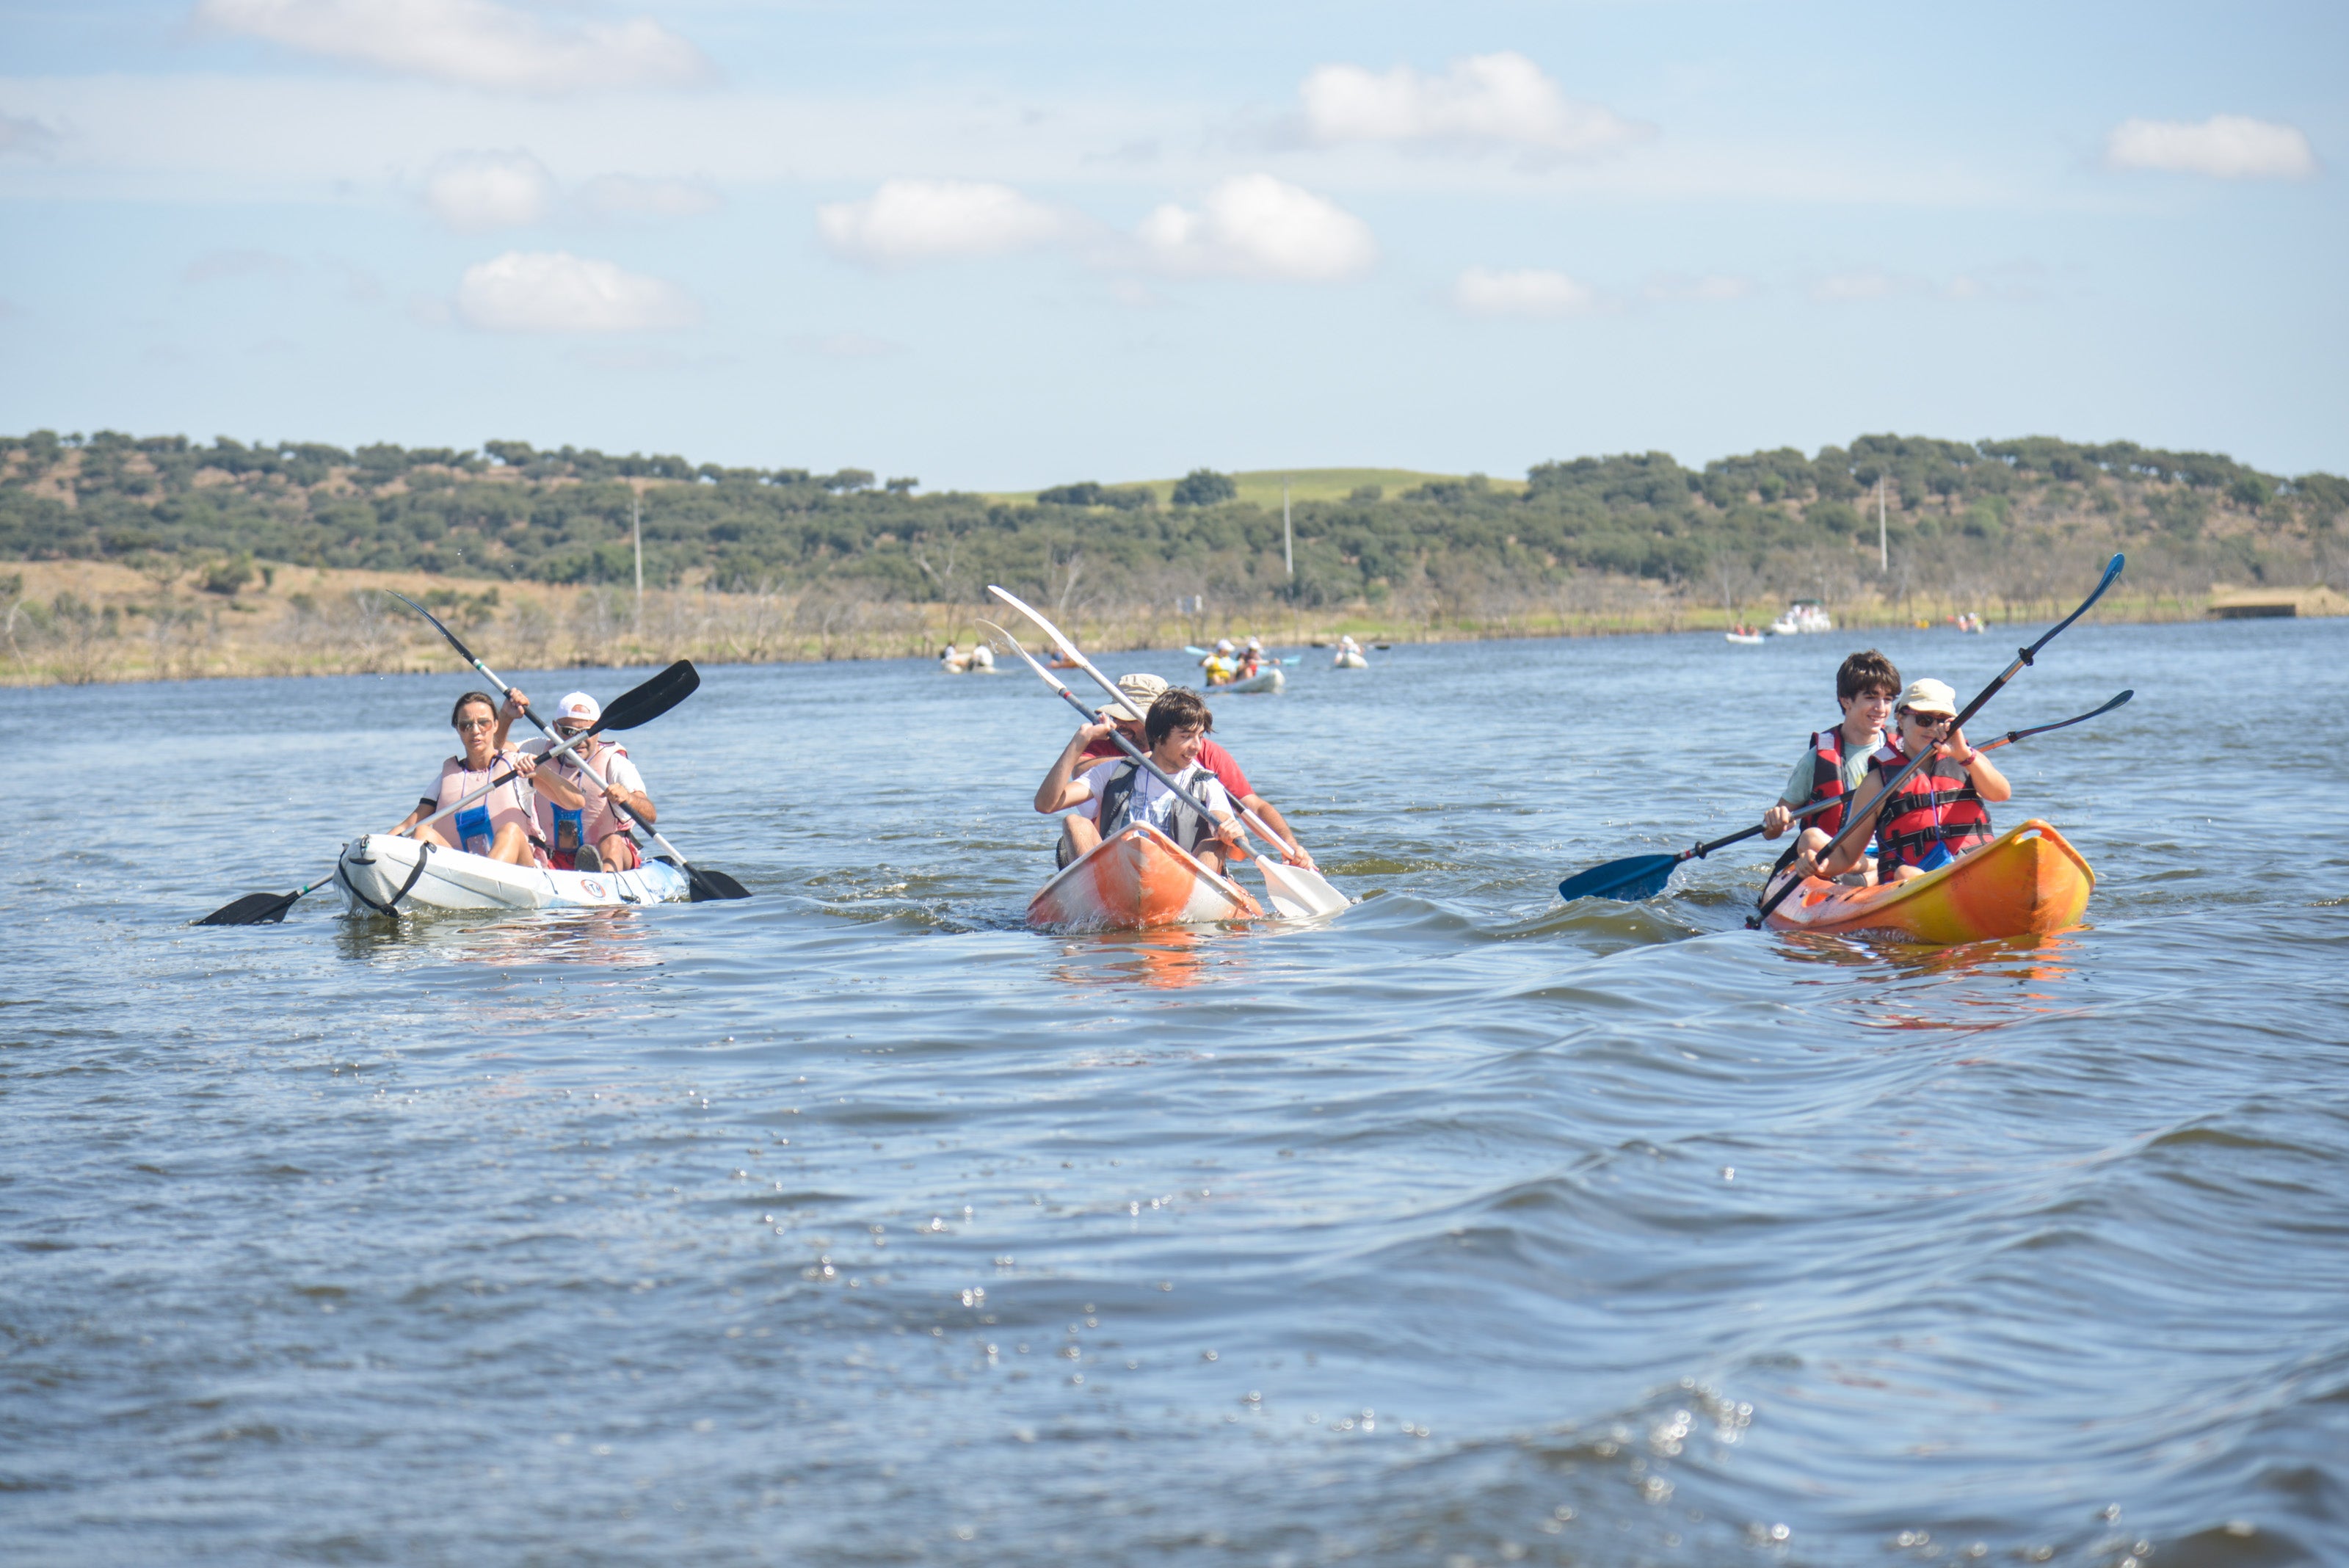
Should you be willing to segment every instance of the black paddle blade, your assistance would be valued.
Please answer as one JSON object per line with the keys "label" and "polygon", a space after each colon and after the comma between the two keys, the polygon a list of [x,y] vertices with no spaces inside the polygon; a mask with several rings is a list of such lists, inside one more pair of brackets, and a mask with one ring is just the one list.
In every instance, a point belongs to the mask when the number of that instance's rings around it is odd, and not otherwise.
{"label": "black paddle blade", "polygon": [[305,890],[285,894],[256,893],[244,896],[228,905],[191,923],[202,926],[239,926],[281,922],[294,903],[301,898]]}
{"label": "black paddle blade", "polygon": [[652,678],[614,699],[605,708],[595,727],[599,732],[633,729],[662,715],[691,695],[699,686],[699,675],[690,660],[680,659]]}
{"label": "black paddle blade", "polygon": [[1658,854],[1617,859],[1568,877],[1557,886],[1560,898],[1568,901],[1586,897],[1606,897],[1628,901],[1647,898],[1661,891],[1682,857],[1676,855]]}
{"label": "black paddle blade", "polygon": [[688,868],[690,902],[714,901],[748,898],[751,896],[740,883],[724,872],[698,867],[691,867]]}

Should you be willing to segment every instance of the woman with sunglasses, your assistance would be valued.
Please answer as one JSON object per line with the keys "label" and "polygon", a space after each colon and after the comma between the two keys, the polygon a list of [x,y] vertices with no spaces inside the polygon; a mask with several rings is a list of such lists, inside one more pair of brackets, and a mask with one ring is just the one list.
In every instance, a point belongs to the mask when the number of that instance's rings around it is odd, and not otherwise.
{"label": "woman with sunglasses", "polygon": [[[624,748],[598,735],[555,761],[541,776],[560,780],[573,797],[565,804],[541,785],[537,826],[554,867],[591,872],[632,870],[641,864],[637,845],[616,805],[649,826],[657,821],[657,813],[639,774]],[[558,705],[552,726],[555,740],[537,739],[523,743],[522,753],[533,758],[591,727],[601,715],[598,702],[582,691],[566,695]]]}
{"label": "woman with sunglasses", "polygon": [[[2011,799],[2012,785],[1983,753],[1972,748],[1955,726],[1954,691],[1945,683],[1928,679],[1909,685],[1896,705],[1897,738],[1878,751],[1853,800],[1852,815],[1862,823],[1874,818],[1879,882],[1897,882],[1921,876],[1988,842],[1995,836],[1986,805]],[[1819,868],[1808,855],[1798,857],[1807,875],[1838,876],[1859,860],[1866,840],[1855,834]],[[1888,802],[1880,799],[1889,778],[1929,752],[1935,754],[1904,782],[1898,794]]]}
{"label": "woman with sunglasses", "polygon": [[[553,775],[536,779],[534,759],[502,747],[501,737],[513,714],[502,712],[495,700],[481,691],[469,691],[457,700],[450,720],[462,746],[461,753],[444,761],[439,781],[396,831],[458,850],[519,866],[543,865],[534,843],[533,794],[581,805],[577,790]],[[507,768],[518,775],[452,815],[427,823],[424,818],[467,797]]]}

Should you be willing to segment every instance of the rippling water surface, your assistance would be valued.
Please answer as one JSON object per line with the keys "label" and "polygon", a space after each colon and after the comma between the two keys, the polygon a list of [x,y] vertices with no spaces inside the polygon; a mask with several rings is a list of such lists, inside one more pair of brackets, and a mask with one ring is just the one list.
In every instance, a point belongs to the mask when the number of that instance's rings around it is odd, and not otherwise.
{"label": "rippling water surface", "polygon": [[[0,831],[6,979],[0,1014],[0,1559],[12,1563],[2271,1563],[2349,1560],[2349,773],[2334,742],[2349,697],[2349,621],[2073,629],[1995,702],[1975,737],[2139,692],[2117,715],[2001,753],[2023,814],[2055,821],[2101,875],[2085,929],[2044,940],[1928,951],[1744,930],[1764,851],[1740,846],[1642,905],[1556,903],[1564,872],[1750,822],[1831,703],[1842,635],[1740,650],[1704,636],[1397,649],[1360,675],[1305,663],[1285,695],[1220,700],[1216,730],[1360,905],[1330,925],[1072,939],[1022,929],[1051,838],[1028,797],[1069,727],[1066,710],[1024,674],[952,680],[917,663],[724,669],[633,744],[678,842],[755,890],[747,904],[361,923],[315,894],[282,927],[198,930],[181,923],[234,896],[321,877],[341,840],[398,818],[444,753],[456,676],[0,692],[15,790]],[[2017,638],[1891,635],[1903,671],[1978,688]],[[641,672],[529,677],[542,701],[583,680],[608,698]],[[1181,676],[1177,654],[1109,661]]]}

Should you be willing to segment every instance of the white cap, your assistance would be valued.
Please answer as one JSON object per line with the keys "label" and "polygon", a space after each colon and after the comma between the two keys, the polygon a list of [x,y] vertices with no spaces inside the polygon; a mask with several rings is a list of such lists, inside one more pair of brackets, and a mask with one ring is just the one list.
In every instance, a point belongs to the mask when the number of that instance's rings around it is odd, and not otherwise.
{"label": "white cap", "polygon": [[1234,650],[1234,643],[1227,638],[1219,639],[1216,646],[1216,650],[1219,652],[1228,652]]}
{"label": "white cap", "polygon": [[564,697],[556,706],[557,720],[576,720],[593,723],[601,718],[600,706],[592,696],[583,691],[575,691]]}
{"label": "white cap", "polygon": [[1944,682],[1929,678],[1913,681],[1899,699],[1895,709],[1922,713],[1946,714],[1954,717],[1958,711],[1952,688]]}
{"label": "white cap", "polygon": [[1259,636],[1251,635],[1247,640],[1247,647],[1252,649],[1261,649],[1263,646]]}

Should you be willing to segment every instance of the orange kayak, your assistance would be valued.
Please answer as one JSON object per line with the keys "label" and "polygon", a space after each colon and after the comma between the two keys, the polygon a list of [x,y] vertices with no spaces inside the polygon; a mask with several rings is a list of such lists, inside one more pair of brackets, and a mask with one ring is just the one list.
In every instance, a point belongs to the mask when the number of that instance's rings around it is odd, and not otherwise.
{"label": "orange kayak", "polygon": [[1033,925],[1106,929],[1196,924],[1260,917],[1264,910],[1240,885],[1216,873],[1154,826],[1137,822],[1110,837],[1059,872],[1031,900],[1027,918]]}
{"label": "orange kayak", "polygon": [[2081,921],[2095,878],[2084,858],[2047,823],[2033,818],[1941,868],[1908,881],[1869,888],[1850,888],[1810,877],[1766,919],[1770,929],[1819,932],[1883,931],[1922,943],[1951,944],[2062,930]]}

